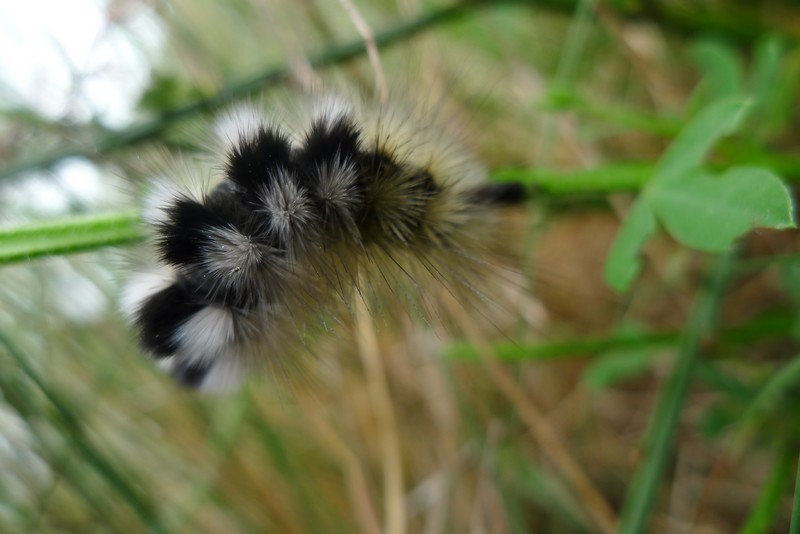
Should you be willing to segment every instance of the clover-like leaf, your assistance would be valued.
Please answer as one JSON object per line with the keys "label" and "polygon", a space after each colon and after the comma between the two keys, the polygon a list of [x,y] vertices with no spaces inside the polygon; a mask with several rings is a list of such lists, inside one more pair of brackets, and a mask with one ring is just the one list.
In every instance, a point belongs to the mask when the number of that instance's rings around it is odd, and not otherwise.
{"label": "clover-like leaf", "polygon": [[[720,138],[735,131],[742,123],[748,107],[748,101],[738,96],[719,100],[705,108],[684,128],[659,161],[650,180],[618,232],[605,265],[604,273],[607,283],[617,291],[622,292],[628,289],[640,270],[640,251],[645,242],[657,229],[655,206],[659,202],[659,218],[664,219],[665,214],[669,220],[668,229],[677,228],[681,234],[674,237],[691,246],[700,241],[696,239],[684,240],[686,227],[692,224],[686,222],[687,211],[697,209],[696,191],[689,194],[681,194],[681,189],[694,178],[698,178],[698,170],[707,153]],[[718,229],[699,247],[703,250],[719,250],[719,243],[730,241],[751,227],[754,223],[742,224],[740,219],[748,217],[742,213],[740,218],[731,222],[728,233]],[[775,200],[775,186],[769,178],[765,193],[769,198],[768,204],[773,205]],[[675,215],[666,213],[683,200],[690,200],[690,206],[680,207]],[[696,238],[702,232],[698,229],[691,237]],[[717,220],[717,227],[727,224]],[[695,185],[696,190],[709,186]],[[741,178],[735,178],[737,184]],[[732,211],[740,211],[732,207]]]}
{"label": "clover-like leaf", "polygon": [[743,68],[740,58],[731,47],[721,42],[714,40],[704,40],[693,46],[691,53],[693,58],[699,65],[703,72],[704,89],[708,91],[711,100],[732,96],[740,93],[743,85]]}
{"label": "clover-like leaf", "polygon": [[681,179],[689,172],[701,164],[709,150],[713,147],[720,138],[734,132],[742,122],[748,107],[748,101],[739,97],[723,98],[698,113],[684,128],[659,161],[652,182],[654,183]]}
{"label": "clover-like leaf", "polygon": [[604,267],[604,275],[607,282],[614,290],[622,292],[626,290],[636,278],[641,267],[640,251],[644,243],[656,230],[656,218],[646,199],[641,197],[634,204],[616,236]]}
{"label": "clover-like leaf", "polygon": [[736,167],[719,176],[710,176],[699,172],[688,175],[682,180],[656,184],[648,191],[648,199],[659,220],[673,237],[685,245],[708,252],[721,252],[727,249],[734,240],[753,228],[764,227],[779,229],[795,227],[791,195],[778,176],[764,168],[746,167]]}

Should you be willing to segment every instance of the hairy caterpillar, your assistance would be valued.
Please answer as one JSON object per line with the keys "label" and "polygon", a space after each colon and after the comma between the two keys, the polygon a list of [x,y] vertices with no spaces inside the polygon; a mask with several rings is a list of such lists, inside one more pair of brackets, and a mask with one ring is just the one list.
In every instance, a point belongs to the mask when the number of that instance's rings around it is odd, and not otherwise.
{"label": "hairy caterpillar", "polygon": [[426,112],[325,96],[306,106],[305,116],[282,121],[252,107],[231,112],[215,125],[220,155],[210,186],[201,194],[163,184],[144,213],[153,231],[158,262],[154,269],[137,275],[128,287],[122,304],[138,330],[140,344],[182,384],[212,390],[229,389],[242,381],[252,368],[282,362],[314,326],[341,315],[353,298],[368,298],[386,289],[400,299],[413,292],[424,298],[426,280],[476,293],[488,265],[481,257],[493,235],[492,215],[497,205],[520,202],[525,195],[521,185],[488,183],[483,168],[457,147],[447,132],[436,128]]}

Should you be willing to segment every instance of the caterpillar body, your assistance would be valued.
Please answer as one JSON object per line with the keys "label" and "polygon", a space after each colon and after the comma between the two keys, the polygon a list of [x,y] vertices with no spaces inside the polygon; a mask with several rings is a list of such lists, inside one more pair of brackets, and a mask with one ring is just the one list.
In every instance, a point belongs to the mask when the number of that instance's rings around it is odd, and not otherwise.
{"label": "caterpillar body", "polygon": [[255,108],[240,109],[225,116],[215,127],[220,160],[204,193],[191,193],[189,188],[160,184],[145,210],[145,219],[153,231],[157,265],[131,279],[122,302],[138,331],[140,345],[183,385],[219,391],[237,386],[254,368],[281,364],[315,326],[345,313],[353,299],[387,292],[402,299],[412,293],[424,300],[426,283],[434,282],[475,294],[489,265],[483,257],[487,240],[495,239],[493,213],[499,205],[521,202],[525,192],[519,184],[487,183],[485,170],[456,145],[447,131],[434,127],[429,113],[326,96],[306,107],[306,116],[282,121]]}

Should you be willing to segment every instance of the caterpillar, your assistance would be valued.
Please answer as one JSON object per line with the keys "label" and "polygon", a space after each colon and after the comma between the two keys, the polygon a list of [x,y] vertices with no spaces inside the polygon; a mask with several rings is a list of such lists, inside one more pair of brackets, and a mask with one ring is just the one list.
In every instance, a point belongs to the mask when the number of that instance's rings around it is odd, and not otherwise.
{"label": "caterpillar", "polygon": [[426,300],[426,284],[435,283],[461,293],[480,295],[483,277],[493,267],[482,257],[494,236],[494,214],[499,206],[522,202],[526,193],[519,183],[488,183],[485,170],[455,140],[446,128],[437,127],[430,111],[328,95],[315,98],[289,121],[286,109],[268,115],[262,107],[240,108],[224,115],[215,125],[216,163],[206,172],[211,178],[200,193],[172,182],[161,183],[150,197],[143,216],[152,233],[156,261],[152,267],[133,276],[122,299],[123,307],[138,332],[139,344],[183,385],[208,390],[232,390],[257,369],[284,363],[323,324],[332,324],[344,316],[355,298],[371,299],[375,295]]}

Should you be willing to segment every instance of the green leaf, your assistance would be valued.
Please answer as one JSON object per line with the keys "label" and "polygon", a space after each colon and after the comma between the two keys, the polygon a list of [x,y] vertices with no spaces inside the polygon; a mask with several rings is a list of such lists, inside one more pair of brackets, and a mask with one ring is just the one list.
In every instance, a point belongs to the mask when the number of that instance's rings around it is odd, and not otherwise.
{"label": "green leaf", "polygon": [[622,225],[615,238],[604,267],[604,275],[607,282],[614,290],[622,292],[628,289],[638,274],[641,268],[640,251],[647,239],[656,232],[656,218],[646,199],[641,198],[636,201]]}
{"label": "green leaf", "polygon": [[700,165],[708,152],[720,138],[735,131],[741,123],[745,115],[748,105],[747,101],[739,97],[724,99],[710,105],[699,113],[681,132],[659,161],[652,182],[657,183],[683,178],[690,171]]}
{"label": "green leaf", "polygon": [[715,102],[699,113],[681,132],[657,164],[652,178],[635,204],[615,239],[604,269],[605,279],[614,290],[622,292],[628,289],[640,270],[639,256],[643,243],[656,231],[656,217],[676,239],[685,244],[704,251],[719,252],[728,248],[735,239],[754,227],[789,228],[794,226],[791,196],[779,178],[766,169],[745,167],[732,169],[719,178],[713,178],[703,175],[699,167],[708,152],[720,138],[734,131],[741,125],[749,105],[747,101],[737,96]]}
{"label": "green leaf", "polygon": [[721,252],[727,249],[734,240],[753,228],[762,227],[781,229],[794,227],[792,200],[788,190],[778,177],[766,169],[751,167],[736,167],[718,177],[713,177],[696,173],[679,180],[653,185],[648,192],[648,198],[653,209],[670,234],[684,244],[703,251]]}
{"label": "green leaf", "polygon": [[705,40],[694,46],[692,50],[693,59],[698,63],[704,74],[702,83],[703,89],[707,91],[708,100],[712,101],[740,94],[742,90],[743,68],[740,59],[730,47],[718,41],[710,40]]}

